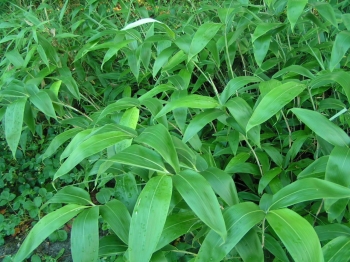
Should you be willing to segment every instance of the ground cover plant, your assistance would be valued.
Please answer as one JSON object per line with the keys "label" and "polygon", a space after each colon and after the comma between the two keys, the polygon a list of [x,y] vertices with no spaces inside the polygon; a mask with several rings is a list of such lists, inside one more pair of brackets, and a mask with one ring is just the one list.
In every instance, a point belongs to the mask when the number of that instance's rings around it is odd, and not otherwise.
{"label": "ground cover plant", "polygon": [[[71,252],[74,261],[226,261],[345,261],[350,255],[349,200],[350,194],[348,173],[350,169],[349,106],[350,93],[348,68],[350,40],[349,1],[284,0],[248,1],[68,1],[19,1],[1,3],[0,42],[0,117],[6,142],[6,156],[11,152],[14,163],[30,152],[34,166],[46,169],[43,185],[45,196],[38,201],[40,186],[34,192],[28,211],[32,218],[41,217],[30,230],[19,250],[9,261],[25,261],[41,242],[68,223],[71,228]],[[12,216],[10,206],[19,191],[17,181],[26,175],[16,169],[16,178],[9,177],[6,164],[1,179],[15,182],[4,188],[0,196],[0,210],[10,210],[0,217],[0,222]]]}

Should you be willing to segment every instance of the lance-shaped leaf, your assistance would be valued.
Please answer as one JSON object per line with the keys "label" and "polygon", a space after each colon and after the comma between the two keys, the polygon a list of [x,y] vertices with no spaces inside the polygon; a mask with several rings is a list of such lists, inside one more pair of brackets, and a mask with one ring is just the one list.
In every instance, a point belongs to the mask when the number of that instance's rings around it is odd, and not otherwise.
{"label": "lance-shaped leaf", "polygon": [[71,247],[72,257],[74,261],[81,262],[92,261],[97,261],[98,257],[99,245],[98,219],[99,215],[99,208],[97,205],[82,212],[75,218],[72,226],[71,237]]}
{"label": "lance-shaped leaf", "polygon": [[24,97],[18,99],[14,102],[8,105],[6,109],[5,116],[5,136],[7,143],[9,146],[12,152],[13,157],[15,158],[16,151],[18,146],[21,134],[23,122],[24,111],[27,99],[28,98]]}
{"label": "lance-shaped leaf", "polygon": [[265,215],[264,211],[263,211],[255,204],[251,202],[246,202],[229,207],[224,213],[224,219],[228,229],[227,234],[227,238],[225,242],[226,243],[222,243],[222,238],[215,232],[211,230],[204,240],[201,246],[197,257],[195,261],[197,262],[201,261],[204,262],[211,261],[216,262],[220,262],[236,245],[247,233],[250,230],[257,224],[261,222]]}
{"label": "lance-shaped leaf", "polygon": [[300,83],[292,82],[288,82],[278,86],[273,89],[264,96],[258,105],[255,109],[252,115],[247,124],[246,129],[247,133],[253,127],[262,123],[266,121],[273,116],[287,104],[291,101],[305,89],[305,85]]}
{"label": "lance-shaped leaf", "polygon": [[317,226],[314,228],[318,236],[320,241],[326,241],[331,240],[340,236],[343,236],[350,237],[350,227],[344,224],[329,224],[325,225]]}
{"label": "lance-shaped leaf", "polygon": [[171,137],[167,129],[161,124],[156,125],[148,127],[135,139],[136,142],[145,144],[151,147],[161,155],[165,160],[167,162],[174,168],[175,172],[179,172],[179,164],[177,154]]}
{"label": "lance-shaped leaf", "polygon": [[327,181],[315,178],[305,178],[292,183],[286,186],[273,195],[272,203],[269,209],[274,209],[283,208],[288,206],[306,201],[325,198],[333,198],[337,199],[342,198],[350,198],[350,189],[346,187]]}
{"label": "lance-shaped leaf", "polygon": [[129,260],[136,262],[146,262],[150,260],[152,255],[155,251],[161,235],[166,219],[170,203],[172,192],[172,181],[170,177],[165,175],[153,177],[149,180],[139,196],[132,215],[129,236]]}
{"label": "lance-shaped leaf", "polygon": [[26,259],[26,257],[40,245],[48,236],[61,227],[71,219],[78,214],[87,207],[73,204],[70,204],[50,213],[41,219],[31,230],[13,259],[14,262],[20,262]]}
{"label": "lance-shaped leaf", "polygon": [[123,203],[118,200],[114,199],[102,206],[100,206],[100,213],[102,217],[109,225],[114,232],[123,242],[127,244],[128,242],[128,238],[130,222],[131,218],[128,210]]}
{"label": "lance-shaped leaf", "polygon": [[269,211],[266,217],[269,224],[281,240],[287,249],[294,260],[295,261],[300,261],[311,262],[318,261],[322,262],[324,261],[322,252],[319,240],[316,233],[310,223],[302,217],[293,211],[289,209],[282,209],[278,210]]}
{"label": "lance-shaped leaf", "polygon": [[32,103],[42,112],[47,116],[51,117],[55,119],[56,119],[56,116],[54,108],[50,97],[44,90],[40,90],[40,91],[35,93],[31,93],[30,97],[29,98]]}
{"label": "lance-shaped leaf", "polygon": [[260,237],[258,236],[256,228],[253,227],[253,228],[246,233],[240,241],[236,244],[235,248],[239,254],[242,260],[245,261],[264,262],[264,254],[262,246],[260,239]]}
{"label": "lance-shaped leaf", "polygon": [[192,210],[200,219],[212,229],[216,232],[225,240],[227,234],[225,224],[220,208],[220,206],[213,190],[208,182],[198,173],[194,171],[190,170],[185,170],[172,177],[175,187]]}
{"label": "lance-shaped leaf", "polygon": [[329,158],[328,154],[327,156],[323,156],[317,159],[312,163],[309,165],[302,171],[298,174],[298,179],[301,179],[309,177],[322,178],[324,178],[326,170],[326,168]]}
{"label": "lance-shaped leaf", "polygon": [[209,109],[205,111],[204,112],[197,115],[191,120],[185,131],[183,138],[183,142],[188,142],[194,136],[207,124],[212,121],[216,119],[220,116],[224,114],[224,112],[220,110],[216,109]]}
{"label": "lance-shaped leaf", "polygon": [[350,47],[350,32],[346,31],[342,31],[336,35],[336,37],[332,50],[330,64],[330,70],[332,71],[344,57],[344,56]]}
{"label": "lance-shaped leaf", "polygon": [[131,166],[143,168],[159,172],[170,173],[166,169],[164,165],[163,160],[160,155],[156,152],[148,148],[141,146],[137,145],[133,145],[105,161],[110,161]]}
{"label": "lance-shaped leaf", "polygon": [[346,147],[350,145],[350,139],[348,135],[339,127],[322,115],[317,112],[305,109],[297,108],[293,108],[291,111],[303,122],[314,132],[329,143],[333,145],[342,147]]}
{"label": "lance-shaped leaf", "polygon": [[323,254],[325,261],[329,262],[342,261],[346,258],[350,258],[350,237],[345,236],[341,236],[334,239],[329,242],[322,248]]}
{"label": "lance-shaped leaf", "polygon": [[162,25],[161,26],[171,38],[175,38],[175,33],[165,24],[159,21],[152,18],[145,18],[141,19],[125,26],[122,30],[121,28],[122,31],[131,29],[148,23],[156,23],[160,25]]}
{"label": "lance-shaped leaf", "polygon": [[305,7],[308,2],[308,0],[288,0],[287,7],[287,16],[289,21],[291,25],[292,30],[294,30],[294,27],[303,11]]}
{"label": "lance-shaped leaf", "polygon": [[70,129],[54,137],[50,144],[43,155],[42,156],[42,160],[43,160],[49,157],[56,152],[59,147],[68,140],[73,137],[77,134],[83,130],[80,128],[72,128],[74,129]]}
{"label": "lance-shaped leaf", "polygon": [[117,236],[113,235],[109,235],[100,239],[99,244],[99,257],[108,256],[119,255],[124,253],[127,249],[128,248]]}
{"label": "lance-shaped leaf", "polygon": [[167,104],[163,108],[154,118],[158,118],[177,108],[185,107],[188,108],[200,108],[198,109],[214,108],[218,106],[219,105],[218,101],[211,97],[198,95],[192,94],[194,95],[189,95],[177,100],[172,101]]}
{"label": "lance-shaped leaf", "polygon": [[131,136],[119,131],[111,131],[113,132],[108,132],[96,135],[93,136],[86,140],[77,147],[71,154],[54,175],[54,180],[62,176],[67,173],[72,169],[84,159],[94,154],[98,153],[108,147],[115,144],[120,141],[126,139],[131,138]]}
{"label": "lance-shaped leaf", "polygon": [[158,250],[170,243],[174,240],[181,236],[198,228],[202,226],[203,224],[199,218],[192,212],[188,211],[189,212],[182,212],[178,213],[168,216],[164,226],[164,228],[159,241],[157,245],[156,250]]}
{"label": "lance-shaped leaf", "polygon": [[[127,109],[124,113],[120,120],[119,124],[123,126],[129,127],[133,129],[136,129],[139,118],[139,115],[140,111],[138,108],[134,107],[133,108]],[[132,141],[132,139],[128,139],[119,142],[114,146],[115,148],[115,152],[117,153],[123,150],[131,145]]]}
{"label": "lance-shaped leaf", "polygon": [[230,206],[231,206],[235,205],[239,203],[239,200],[235,184],[231,176],[225,172],[219,169],[214,167],[211,167],[200,173],[210,184],[216,193],[217,194]]}
{"label": "lance-shaped leaf", "polygon": [[209,42],[216,34],[218,31],[222,26],[222,24],[209,22],[204,24],[200,26],[194,35],[190,46],[188,57],[188,61],[205,48],[205,47]]}

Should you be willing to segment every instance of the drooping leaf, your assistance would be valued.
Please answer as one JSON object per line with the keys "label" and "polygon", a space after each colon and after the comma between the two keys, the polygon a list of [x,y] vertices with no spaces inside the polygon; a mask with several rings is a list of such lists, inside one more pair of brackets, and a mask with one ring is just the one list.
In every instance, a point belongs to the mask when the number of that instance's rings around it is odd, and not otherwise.
{"label": "drooping leaf", "polygon": [[247,232],[240,241],[236,244],[235,248],[244,262],[254,261],[259,262],[264,262],[264,254],[261,242],[259,237],[255,228],[253,228]]}
{"label": "drooping leaf", "polygon": [[188,55],[188,61],[189,61],[197,54],[205,48],[205,47],[209,42],[216,34],[222,26],[222,24],[209,22],[201,25],[193,36]]}
{"label": "drooping leaf", "polygon": [[215,192],[230,206],[232,206],[239,203],[239,201],[235,184],[231,176],[229,175],[225,172],[219,169],[214,167],[211,167],[200,173],[210,184]]}
{"label": "drooping leaf", "polygon": [[291,111],[303,122],[314,132],[329,143],[333,145],[342,147],[344,146],[346,147],[350,145],[350,139],[348,135],[339,127],[330,121],[324,116],[317,112],[305,109],[297,108],[293,108]]}
{"label": "drooping leaf", "polygon": [[24,97],[18,99],[14,102],[8,105],[6,109],[5,116],[5,136],[7,143],[9,146],[12,152],[13,157],[15,158],[16,151],[18,146],[21,134],[23,122],[24,111],[27,99],[28,98]]}
{"label": "drooping leaf", "polygon": [[152,150],[142,146],[137,145],[133,145],[112,157],[107,160],[108,161],[119,163],[132,166],[139,167],[164,173],[170,173],[166,169],[164,165],[163,161],[160,155],[156,152]]}
{"label": "drooping leaf", "polygon": [[212,229],[216,232],[225,240],[227,234],[225,224],[220,208],[220,206],[214,192],[211,187],[209,183],[198,173],[194,171],[190,170],[184,170],[173,177],[174,186],[179,192],[183,198],[197,216],[206,224]]}
{"label": "drooping leaf", "polygon": [[287,16],[291,26],[293,32],[295,26],[305,7],[308,2],[308,0],[288,0],[287,7]]}
{"label": "drooping leaf", "polygon": [[300,83],[292,82],[287,82],[287,83],[280,85],[276,87],[265,95],[255,109],[252,115],[247,124],[246,130],[248,131],[255,126],[260,124],[264,122],[270,118],[278,112],[284,106],[292,100],[298,95],[305,89],[305,85]]}
{"label": "drooping leaf", "polygon": [[89,193],[83,189],[78,187],[72,186],[66,186],[60,190],[42,206],[41,209],[42,209],[46,206],[51,203],[77,204],[82,205],[93,205]]}
{"label": "drooping leaf", "polygon": [[263,211],[255,204],[251,202],[245,202],[229,207],[224,213],[224,219],[228,229],[227,234],[227,239],[224,244],[221,237],[217,233],[212,230],[208,233],[201,246],[197,256],[195,260],[197,262],[201,261],[206,262],[208,261],[219,262],[224,258],[247,233],[253,227],[257,224],[261,222],[265,215],[264,211]]}
{"label": "drooping leaf", "polygon": [[279,242],[273,237],[268,234],[265,234],[264,236],[265,244],[264,242],[264,247],[277,258],[284,262],[289,262],[289,260],[284,250]]}
{"label": "drooping leaf", "polygon": [[280,167],[275,167],[268,171],[269,172],[264,173],[264,176],[261,177],[259,183],[258,189],[258,193],[261,194],[266,187],[271,181],[272,180],[283,171],[282,170]]}
{"label": "drooping leaf", "polygon": [[336,35],[336,37],[332,50],[330,64],[329,66],[331,71],[335,70],[334,69],[343,58],[350,47],[350,32],[348,31],[342,31]]}
{"label": "drooping leaf", "polygon": [[254,57],[259,67],[261,67],[264,60],[266,56],[269,49],[271,40],[271,36],[269,35],[263,35],[255,40],[253,43],[253,45]]}
{"label": "drooping leaf", "polygon": [[85,158],[97,153],[110,146],[116,144],[116,143],[125,139],[131,138],[130,135],[124,133],[119,131],[111,131],[113,132],[108,132],[100,134],[95,135],[86,140],[77,147],[71,154],[54,175],[54,180],[62,176],[71,170]]}
{"label": "drooping leaf", "polygon": [[123,203],[118,200],[114,199],[102,206],[100,206],[100,213],[102,217],[109,225],[116,235],[126,244],[128,244],[128,239],[129,229],[131,218],[131,217],[127,209]]}
{"label": "drooping leaf", "polygon": [[75,219],[72,226],[71,237],[71,251],[73,260],[79,262],[85,262],[90,261],[92,262],[97,261],[98,257],[99,245],[99,241],[97,241],[99,237],[98,227],[99,207],[95,206],[81,212]]}
{"label": "drooping leaf", "polygon": [[333,26],[337,28],[338,26],[335,13],[333,8],[331,4],[326,2],[316,2],[312,4],[313,6],[326,21],[330,22]]}
{"label": "drooping leaf", "polygon": [[160,238],[166,220],[172,193],[172,179],[168,176],[163,175],[154,177],[148,181],[145,187],[142,191],[138,199],[132,215],[129,236],[129,260],[137,262],[145,262],[150,260],[152,255],[156,249],[157,244]]}
{"label": "drooping leaf", "polygon": [[13,259],[14,262],[20,262],[26,259],[30,254],[33,251],[51,234],[56,230],[63,226],[67,222],[87,207],[73,204],[70,204],[50,213],[44,217],[36,224],[34,226],[31,230]]}
{"label": "drooping leaf", "polygon": [[29,98],[32,103],[41,111],[47,116],[51,117],[55,119],[56,119],[56,116],[55,111],[53,106],[52,101],[50,97],[44,90],[40,90],[40,91],[36,93],[32,93]]}
{"label": "drooping leaf", "polygon": [[178,213],[168,216],[164,226],[164,228],[156,248],[158,250],[170,243],[174,240],[181,236],[194,230],[202,226],[203,224],[197,216],[193,212],[187,211],[189,212],[182,212]]}
{"label": "drooping leaf", "polygon": [[129,24],[122,29],[120,30],[126,30],[134,28],[148,23],[159,23],[170,37],[173,38],[175,38],[175,33],[165,24],[159,21],[152,18],[144,18],[137,21],[130,24]]}
{"label": "drooping leaf", "polygon": [[300,261],[311,262],[318,261],[322,262],[324,261],[322,252],[319,240],[316,233],[310,223],[302,217],[293,211],[289,209],[280,209],[267,212],[266,218],[269,224],[281,240],[294,260],[295,261]]}
{"label": "drooping leaf", "polygon": [[329,158],[329,156],[323,156],[317,159],[298,174],[298,179],[307,178],[307,177],[324,178],[326,170],[326,168]]}
{"label": "drooping leaf", "polygon": [[100,239],[99,244],[99,257],[110,256],[123,254],[127,249],[128,247],[120,240],[119,240],[117,236],[113,235],[109,235]]}
{"label": "drooping leaf", "polygon": [[306,201],[325,198],[333,198],[337,199],[342,198],[346,198],[350,197],[350,189],[346,187],[327,181],[315,178],[306,178],[294,182],[286,186],[273,195],[272,203],[269,209],[274,209],[283,208],[288,206]]}
{"label": "drooping leaf", "polygon": [[151,147],[161,155],[165,160],[167,162],[174,168],[175,172],[179,172],[180,169],[177,154],[172,139],[167,129],[161,124],[156,125],[148,127],[135,139],[136,142],[145,144]]}
{"label": "drooping leaf", "polygon": [[214,108],[218,106],[219,105],[218,101],[211,97],[198,95],[189,95],[180,99],[172,101],[167,104],[163,108],[154,118],[158,118],[177,108],[185,107],[190,108],[200,108],[198,109]]}

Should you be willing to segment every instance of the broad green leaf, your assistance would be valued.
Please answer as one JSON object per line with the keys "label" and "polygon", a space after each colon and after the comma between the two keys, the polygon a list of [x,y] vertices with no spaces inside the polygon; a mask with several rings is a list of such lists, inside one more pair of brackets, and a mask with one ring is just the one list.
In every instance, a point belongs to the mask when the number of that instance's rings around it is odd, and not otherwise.
{"label": "broad green leaf", "polygon": [[298,75],[302,75],[311,79],[314,79],[315,77],[311,72],[304,67],[299,65],[293,65],[286,67],[282,69],[273,75],[272,78],[277,78],[288,73],[292,72]]}
{"label": "broad green leaf", "polygon": [[288,0],[287,7],[287,15],[289,22],[291,25],[292,31],[293,31],[295,26],[305,7],[308,2],[308,0]]}
{"label": "broad green leaf", "polygon": [[95,206],[81,212],[75,219],[72,226],[71,237],[71,251],[73,260],[79,262],[93,262],[97,261],[98,257],[99,245],[99,234],[98,229],[99,207]]}
{"label": "broad green leaf", "polygon": [[240,76],[230,80],[225,87],[223,91],[220,95],[220,99],[222,104],[225,104],[228,99],[241,88],[246,85],[251,83],[260,82],[261,80],[260,78],[249,76]]}
{"label": "broad green leaf", "polygon": [[133,145],[105,161],[109,161],[132,166],[139,167],[164,173],[170,173],[166,169],[164,165],[163,161],[160,155],[156,152],[152,150],[142,146],[137,145]]}
{"label": "broad green leaf", "polygon": [[114,103],[109,105],[105,108],[103,109],[96,122],[97,122],[104,118],[108,115],[113,113],[118,112],[122,110],[131,108],[137,106],[139,106],[139,102],[137,99],[133,98],[126,97],[120,99]]}
{"label": "broad green leaf", "polygon": [[322,156],[314,161],[313,163],[308,166],[302,171],[298,174],[298,179],[307,178],[307,177],[324,178],[325,176],[326,168],[329,158],[329,156]]}
{"label": "broad green leaf", "polygon": [[170,176],[163,175],[154,177],[149,180],[139,196],[132,215],[129,236],[129,260],[136,262],[146,262],[150,260],[153,253],[155,252],[157,244],[161,236],[166,219],[170,203],[172,192],[172,181]]}
{"label": "broad green leaf", "polygon": [[263,36],[270,35],[275,32],[275,30],[283,26],[283,24],[279,23],[261,23],[257,25],[252,36],[252,42],[256,41],[259,38]]}
{"label": "broad green leaf", "polygon": [[322,248],[324,259],[325,261],[330,262],[342,261],[345,259],[350,257],[350,237],[345,236],[341,236],[334,239],[329,242]]}
{"label": "broad green leaf", "polygon": [[158,118],[177,108],[187,107],[188,108],[200,108],[198,109],[214,108],[218,106],[219,104],[217,100],[211,97],[198,95],[192,94],[194,95],[189,95],[177,100],[172,101],[167,104],[163,108],[154,118]]}
{"label": "broad green leaf", "polygon": [[314,228],[318,236],[320,241],[326,241],[331,240],[340,236],[343,236],[350,237],[350,227],[344,224],[327,224],[325,225],[317,226]]}
{"label": "broad green leaf", "polygon": [[279,242],[273,237],[265,233],[264,238],[265,242],[264,247],[272,254],[283,262],[289,262],[289,260],[284,250]]}
{"label": "broad green leaf", "polygon": [[220,206],[213,190],[208,182],[198,173],[194,171],[190,170],[184,170],[178,174],[173,177],[174,186],[195,214],[207,225],[221,236],[221,238],[225,240],[227,234],[225,224],[220,208]]}
{"label": "broad green leaf", "polygon": [[5,136],[7,143],[9,146],[12,152],[13,157],[15,158],[17,147],[18,146],[21,134],[23,122],[24,111],[27,99],[28,98],[24,97],[18,99],[14,102],[8,105],[6,109],[5,116]]}
{"label": "broad green leaf", "polygon": [[287,82],[287,83],[280,85],[276,87],[265,95],[255,109],[252,115],[247,124],[246,128],[247,132],[255,126],[260,124],[266,121],[273,116],[287,104],[297,96],[305,89],[305,85],[300,83],[292,82]]}
{"label": "broad green leaf", "polygon": [[214,191],[230,206],[232,206],[238,204],[239,202],[237,191],[235,184],[231,176],[225,172],[219,169],[214,167],[211,167],[200,173],[210,184]]}
{"label": "broad green leaf", "polygon": [[282,172],[282,169],[280,167],[276,167],[269,170],[269,171],[264,173],[264,176],[261,177],[259,182],[258,191],[259,194],[262,194],[263,191],[266,187],[271,181],[273,179]]}
{"label": "broad green leaf", "polygon": [[120,42],[114,43],[113,42],[113,46],[108,49],[107,52],[106,52],[101,65],[101,71],[103,68],[104,64],[110,60],[113,56],[118,57],[116,56],[118,52],[121,48],[122,48],[126,46],[130,43],[134,41],[134,39],[128,39]]}
{"label": "broad green leaf", "polygon": [[161,124],[156,125],[148,127],[135,139],[136,142],[145,144],[151,147],[161,155],[165,160],[167,162],[174,168],[175,172],[179,172],[180,169],[176,151],[171,137],[167,129]]}
{"label": "broad green leaf", "polygon": [[161,51],[155,60],[154,65],[153,63],[153,68],[152,73],[153,77],[155,77],[161,68],[167,63],[169,59],[172,55],[176,49],[176,48],[172,46]]}
{"label": "broad green leaf", "polygon": [[89,193],[83,189],[78,187],[71,186],[67,186],[60,190],[41,207],[41,209],[42,209],[51,203],[61,203],[70,204],[89,205],[94,205],[91,200]]}
{"label": "broad green leaf", "polygon": [[254,57],[259,67],[261,67],[262,64],[266,56],[269,49],[270,44],[271,40],[271,36],[269,35],[263,35],[255,40],[253,43],[253,47]]}
{"label": "broad green leaf", "polygon": [[112,131],[104,133],[95,135],[86,140],[79,145],[70,155],[57,171],[54,176],[54,180],[62,176],[67,173],[72,169],[84,159],[103,150],[112,145],[116,144],[116,143],[125,139],[131,138],[131,136],[119,131]]}
{"label": "broad green leaf", "polygon": [[145,99],[154,97],[156,95],[162,92],[165,92],[171,90],[173,91],[177,89],[171,84],[162,84],[157,86],[156,86],[146,93],[142,95],[142,96],[138,98],[141,102]]}
{"label": "broad green leaf", "polygon": [[180,167],[181,166],[190,167],[190,168],[195,170],[196,168],[196,155],[192,149],[188,146],[181,140],[177,137],[176,136],[172,136],[172,139],[174,143],[175,149],[176,149],[179,160]]}
{"label": "broad green leaf", "polygon": [[335,70],[334,69],[344,57],[346,53],[350,47],[350,32],[348,31],[342,31],[336,35],[335,41],[332,50],[330,64],[329,66],[331,71]]}
{"label": "broad green leaf", "polygon": [[225,242],[226,243],[222,243],[222,239],[217,233],[212,230],[208,233],[201,246],[197,256],[195,260],[197,262],[201,261],[205,262],[210,261],[216,262],[220,262],[252,228],[263,220],[265,213],[255,204],[251,202],[245,202],[229,207],[224,213],[224,217],[227,228],[227,238]]}
{"label": "broad green leaf", "polygon": [[342,198],[346,198],[350,197],[350,189],[340,185],[327,181],[315,178],[307,178],[298,180],[286,186],[273,195],[272,203],[269,209],[274,209],[283,208],[288,206],[306,201],[325,198],[332,198],[337,199]]}
{"label": "broad green leaf", "polygon": [[246,131],[247,124],[252,115],[253,111],[252,109],[246,101],[240,97],[235,97],[231,99],[230,99],[225,105],[228,109],[230,113],[234,118],[237,122],[241,128],[243,132],[242,134],[245,135],[247,134],[248,138],[260,147],[260,126],[256,126],[251,129],[250,129],[248,133]]}
{"label": "broad green leaf", "polygon": [[318,12],[326,21],[330,22],[333,26],[337,28],[338,26],[335,13],[333,8],[331,4],[326,2],[316,2],[312,4],[314,8],[316,8]]}
{"label": "broad green leaf", "polygon": [[114,179],[116,179],[115,194],[116,199],[120,200],[127,208],[128,209],[130,214],[132,213],[135,204],[138,196],[139,195],[139,191],[137,185],[134,174],[128,173],[123,175],[119,175]]}
{"label": "broad green leaf", "polygon": [[261,242],[259,237],[255,228],[253,228],[247,232],[240,241],[236,244],[235,248],[244,262],[248,262],[252,261],[257,262],[264,262],[264,254]]}
{"label": "broad green leaf", "polygon": [[175,38],[175,33],[165,24],[157,20],[150,18],[144,18],[137,21],[130,24],[129,24],[122,29],[121,29],[122,31],[134,28],[148,23],[159,23],[166,32],[171,38]]}
{"label": "broad green leaf", "polygon": [[71,219],[78,214],[87,207],[73,204],[70,204],[50,213],[44,217],[36,224],[35,224],[22,244],[16,255],[14,256],[13,261],[16,262],[20,262],[26,259],[48,236],[61,227]]}
{"label": "broad green leaf", "polygon": [[302,217],[293,211],[289,209],[281,209],[267,212],[266,218],[269,224],[281,240],[287,249],[294,260],[295,261],[313,262],[317,261],[322,262],[324,261],[322,252],[319,240],[315,231],[310,223]]}
{"label": "broad green leaf", "polygon": [[291,111],[303,122],[314,132],[329,143],[333,145],[342,147],[346,147],[350,145],[350,139],[348,135],[339,127],[330,121],[324,116],[317,112],[305,109],[297,108],[293,108]]}
{"label": "broad green leaf", "polygon": [[183,212],[178,213],[168,216],[164,226],[164,228],[156,248],[157,251],[179,237],[192,231],[202,226],[203,224],[197,216],[191,211]]}
{"label": "broad green leaf", "polygon": [[262,148],[269,156],[274,163],[280,167],[282,167],[283,163],[283,157],[280,152],[277,148],[272,146],[268,144],[264,144],[263,143]]}
{"label": "broad green leaf", "polygon": [[347,147],[343,147],[335,146],[330,155],[328,161],[326,169],[325,179],[332,182],[343,186],[348,187],[350,186],[350,179],[349,175],[350,165],[350,149]]}
{"label": "broad green leaf", "polygon": [[220,116],[224,114],[224,112],[220,110],[216,109],[209,109],[205,111],[204,112],[197,115],[191,120],[185,131],[183,138],[183,142],[187,142],[194,136],[207,124],[212,121],[216,119]]}
{"label": "broad green leaf", "polygon": [[188,61],[189,61],[196,55],[205,48],[205,47],[209,42],[217,33],[222,26],[222,25],[223,24],[207,22],[209,23],[202,24],[198,29],[194,35],[191,43],[188,55]]}
{"label": "broad green leaf", "polygon": [[58,148],[68,140],[73,137],[77,134],[83,130],[80,128],[74,128],[63,132],[54,137],[50,144],[43,155],[42,156],[42,160],[43,160],[49,157],[56,152]]}
{"label": "broad green leaf", "polygon": [[128,239],[129,229],[131,218],[131,217],[127,209],[123,203],[118,200],[114,199],[104,205],[100,206],[100,214],[105,221],[106,221],[117,236],[126,244],[128,244]]}
{"label": "broad green leaf", "polygon": [[124,253],[127,249],[128,247],[123,242],[119,240],[117,236],[113,235],[109,235],[100,239],[99,244],[99,253],[98,251],[99,257],[103,257],[107,256],[107,257],[115,255],[120,255]]}

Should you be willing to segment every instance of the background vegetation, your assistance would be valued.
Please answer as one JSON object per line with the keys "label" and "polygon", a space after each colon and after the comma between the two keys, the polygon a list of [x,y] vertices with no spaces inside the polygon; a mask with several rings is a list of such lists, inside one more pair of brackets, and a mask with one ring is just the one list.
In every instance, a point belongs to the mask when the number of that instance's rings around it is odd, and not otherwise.
{"label": "background vegetation", "polygon": [[24,234],[27,227],[31,229],[16,255],[7,257],[7,261],[22,261],[30,257],[41,242],[48,238],[67,238],[61,229],[67,223],[71,229],[71,250],[74,261],[263,261],[346,261],[350,257],[349,216],[350,178],[349,100],[350,96],[349,73],[350,22],[349,1],[283,0],[250,1],[246,0],[226,1],[24,1],[0,1],[0,119],[2,123],[0,157],[0,246],[12,235]]}

